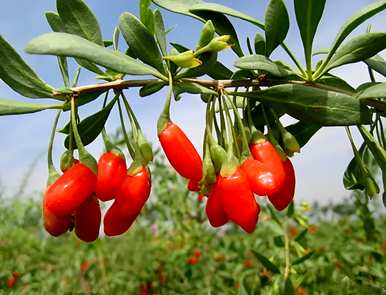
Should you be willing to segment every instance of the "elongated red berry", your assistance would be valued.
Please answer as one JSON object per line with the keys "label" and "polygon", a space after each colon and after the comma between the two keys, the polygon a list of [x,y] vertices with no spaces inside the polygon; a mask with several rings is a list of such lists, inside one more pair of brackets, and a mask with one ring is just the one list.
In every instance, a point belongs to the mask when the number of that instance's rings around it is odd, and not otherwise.
{"label": "elongated red berry", "polygon": [[248,181],[252,191],[257,195],[264,196],[272,194],[278,191],[282,186],[284,181],[278,182],[278,178],[272,171],[272,169],[268,169],[266,165],[261,162],[256,160],[251,157],[243,162],[240,168],[244,171],[248,179]]}
{"label": "elongated red berry", "polygon": [[284,183],[281,189],[277,192],[271,195],[267,195],[270,201],[276,209],[280,211],[285,209],[291,202],[293,199],[295,191],[296,180],[295,177],[295,172],[292,164],[289,158],[287,160],[283,162],[284,172],[285,170],[285,176]]}
{"label": "elongated red berry", "polygon": [[75,164],[70,168],[49,187],[45,194],[45,206],[54,214],[58,216],[65,217],[71,215],[82,203],[86,201],[95,190],[96,180],[96,176],[90,168],[79,162]]}
{"label": "elongated red berry", "polygon": [[[274,184],[271,189],[278,191],[284,183],[284,176],[285,178],[284,168],[280,156],[271,142],[265,139],[261,139],[250,145],[250,150],[252,155],[254,159],[264,164],[266,170],[272,174],[272,183]],[[269,192],[273,194],[273,191]]]}
{"label": "elongated red berry", "polygon": [[90,242],[94,241],[98,238],[101,221],[101,212],[98,199],[93,193],[75,212],[74,217],[75,229],[75,233],[79,239],[86,242]]}
{"label": "elongated red berry", "polygon": [[116,192],[124,179],[125,178],[127,169],[125,160],[123,156],[114,151],[110,151],[104,153],[100,158],[98,162],[98,171],[96,187],[96,194],[98,198],[102,201],[107,201],[113,199],[115,196]]}
{"label": "elongated red berry", "polygon": [[229,176],[219,176],[219,180],[218,184],[221,201],[224,210],[229,219],[240,226],[245,231],[248,233],[252,233],[255,229],[260,211],[260,207],[257,203],[248,183],[247,177],[243,171],[238,167],[233,174]]}
{"label": "elongated red berry", "polygon": [[59,217],[54,214],[43,204],[43,222],[45,230],[51,235],[56,237],[61,235],[68,231],[71,225],[71,216],[63,217]]}
{"label": "elongated red berry", "polygon": [[151,188],[151,184],[150,175],[147,168],[143,167],[133,175],[127,175],[125,178],[116,194],[116,197],[114,202],[107,212],[104,219],[104,231],[106,235],[111,236],[119,235],[127,231],[139,214],[150,194]]}
{"label": "elongated red berry", "polygon": [[170,163],[179,174],[184,177],[188,179],[199,181],[202,177],[202,160],[200,156],[195,148],[191,142],[182,130],[175,124],[169,121],[164,128],[158,135],[161,145]]}
{"label": "elongated red berry", "polygon": [[224,210],[223,206],[221,202],[221,198],[219,189],[218,180],[217,181],[213,186],[209,195],[206,206],[206,212],[208,219],[210,223],[213,227],[219,227],[225,225],[229,220],[229,219]]}

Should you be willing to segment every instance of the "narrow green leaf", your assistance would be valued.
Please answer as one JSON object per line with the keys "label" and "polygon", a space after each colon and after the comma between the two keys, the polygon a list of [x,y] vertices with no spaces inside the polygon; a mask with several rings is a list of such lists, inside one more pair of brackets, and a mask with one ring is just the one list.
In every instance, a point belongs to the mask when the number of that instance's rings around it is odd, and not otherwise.
{"label": "narrow green leaf", "polygon": [[65,28],[63,23],[58,13],[50,11],[49,11],[45,13],[46,18],[49,25],[53,32],[65,32]]}
{"label": "narrow green leaf", "polygon": [[371,112],[367,107],[360,103],[360,100],[345,94],[307,86],[291,84],[284,84],[271,87],[265,90],[248,92],[237,92],[236,94],[240,96],[255,98],[259,101],[269,104],[275,107],[285,107],[287,113],[300,121],[308,122],[324,126],[341,126],[361,124],[367,124],[371,123]]}
{"label": "narrow green leaf", "polygon": [[292,266],[303,263],[305,261],[311,258],[315,252],[314,251],[310,251],[310,252],[301,257],[300,257],[296,259],[292,262]]}
{"label": "narrow green leaf", "polygon": [[301,147],[305,146],[312,137],[322,128],[320,125],[316,124],[305,123],[305,122],[300,121],[296,123],[288,126],[285,128],[293,135],[294,135],[298,142],[300,146]]}
{"label": "narrow green leaf", "polygon": [[141,21],[150,32],[153,33],[156,27],[155,24],[154,15],[151,9],[150,8],[151,0],[140,0],[140,6],[139,4],[140,10],[140,19]]}
{"label": "narrow green leaf", "polygon": [[302,230],[294,239],[294,241],[299,242],[307,235],[308,231],[307,227],[306,229]]}
{"label": "narrow green leaf", "polygon": [[355,37],[341,47],[336,52],[331,59],[324,72],[326,72],[334,68],[338,67],[342,65],[356,62],[365,60],[375,55],[379,52],[386,48],[386,33],[366,33]]}
{"label": "narrow green leaf", "polygon": [[174,86],[173,90],[176,100],[179,100],[179,96],[183,93],[200,94],[213,95],[217,95],[217,92],[213,90],[196,83],[186,82],[179,82]]}
{"label": "narrow green leaf", "polygon": [[384,148],[378,143],[370,132],[363,126],[358,126],[358,128],[363,138],[374,157],[380,167],[385,174],[386,172],[386,152]]}
{"label": "narrow green leaf", "polygon": [[22,102],[13,100],[4,99],[0,99],[0,116],[9,115],[18,115],[22,114],[38,112],[43,110],[52,109],[62,109],[62,105],[46,104],[38,104],[26,102]]}
{"label": "narrow green leaf", "polygon": [[358,93],[357,98],[360,99],[386,98],[386,83],[381,83],[368,87],[362,91]]}
{"label": "narrow green leaf", "polygon": [[265,15],[265,29],[266,51],[266,56],[269,57],[274,50],[283,42],[288,32],[289,26],[289,18],[287,10],[283,1],[281,0],[270,0]]}
{"label": "narrow green leaf", "polygon": [[263,265],[265,267],[274,274],[280,274],[280,271],[278,267],[274,264],[267,258],[263,255],[254,250],[252,250],[252,251],[255,256]]}
{"label": "narrow green leaf", "polygon": [[184,14],[198,19],[202,21],[206,21],[190,11],[199,10],[205,11],[217,12],[238,18],[249,22],[263,29],[264,29],[264,24],[255,18],[252,17],[236,10],[217,3],[206,2],[199,0],[186,0],[182,1],[178,0],[152,0],[155,4],[166,9],[176,13]]}
{"label": "narrow green leaf", "polygon": [[[105,91],[98,91],[100,92],[84,93],[77,97],[77,105],[78,107],[89,103],[89,102],[93,101],[98,98],[101,94],[105,93]],[[63,111],[69,111],[71,108],[71,106],[69,102],[65,104],[63,108]]]}
{"label": "narrow green leaf", "polygon": [[[85,146],[89,144],[94,141],[101,132],[116,101],[115,98],[104,108],[96,113],[88,117],[81,121],[78,125],[78,131],[80,136],[82,140],[83,145]],[[69,125],[66,125],[60,132],[68,134],[69,132]],[[70,137],[68,135],[65,140],[65,146],[68,150],[69,146]],[[74,143],[75,147],[76,149],[76,144]]]}
{"label": "narrow green leaf", "polygon": [[219,12],[223,14],[235,17],[249,22],[261,28],[262,29],[264,29],[264,25],[262,22],[255,18],[245,14],[241,12],[223,5],[216,3],[211,3],[207,2],[199,1],[199,3],[194,4],[192,8],[189,8],[191,12],[195,13],[195,11],[204,11]]}
{"label": "narrow green leaf", "polygon": [[15,91],[26,97],[35,98],[44,98],[53,97],[52,93],[54,89],[39,77],[6,40],[0,34],[0,78]]}
{"label": "narrow green leaf", "polygon": [[[65,32],[64,24],[63,23],[59,15],[55,12],[50,12],[50,11],[45,13],[46,19],[53,32]],[[67,58],[65,57],[58,57],[58,63],[63,79],[65,87],[70,87],[68,68]]]}
{"label": "narrow green leaf", "polygon": [[159,76],[158,72],[153,68],[120,52],[109,49],[98,45],[78,36],[65,33],[48,33],[37,37],[27,44],[26,51],[31,54],[67,56],[82,58],[118,72],[135,75],[152,75]]}
{"label": "narrow green leaf", "polygon": [[335,87],[338,89],[344,90],[345,91],[349,93],[354,93],[355,91],[355,89],[344,80],[336,76],[330,74],[326,74],[317,80],[317,83],[330,86]]}
{"label": "narrow green leaf", "polygon": [[165,82],[153,82],[155,83],[148,84],[144,86],[140,89],[139,94],[141,97],[145,97],[155,93],[162,89],[166,84]]}
{"label": "narrow green leaf", "polygon": [[314,38],[316,31],[324,10],[326,0],[294,0],[294,4],[295,8],[296,18],[300,33],[304,49],[305,58],[307,62],[307,65],[311,68],[312,47]]}
{"label": "narrow green leaf", "polygon": [[103,45],[103,41],[101,32],[100,27],[96,18],[93,13],[83,0],[57,0],[57,9],[60,17],[65,27],[65,32],[76,35],[100,45]]}
{"label": "narrow green leaf", "polygon": [[235,66],[242,69],[253,70],[262,70],[267,72],[277,77],[287,77],[290,73],[286,68],[272,61],[268,58],[263,55],[253,55],[249,56],[246,56],[239,59],[235,61]]}
{"label": "narrow green leaf", "polygon": [[353,16],[349,18],[341,28],[332,46],[328,56],[327,61],[332,57],[338,48],[347,36],[356,28],[361,24],[371,17],[378,13],[382,11],[386,8],[386,0],[380,0],[372,3],[360,10],[356,12]]}
{"label": "narrow green leaf", "polygon": [[165,56],[166,54],[167,56],[167,47],[166,34],[165,27],[163,19],[161,12],[157,9],[154,13],[155,31],[155,36],[162,54]]}
{"label": "narrow green leaf", "polygon": [[261,34],[257,33],[256,33],[254,41],[254,50],[257,55],[265,55],[266,50],[265,39]]}
{"label": "narrow green leaf", "polygon": [[284,284],[284,286],[283,295],[295,295],[295,290],[294,288],[291,280],[289,276],[285,281]]}
{"label": "narrow green leaf", "polygon": [[146,63],[155,67],[159,72],[164,73],[165,72],[161,54],[158,48],[156,41],[154,37],[149,31],[135,16],[128,12],[126,12],[120,15],[119,22],[119,27],[122,34],[127,43],[134,54],[141,60]]}
{"label": "narrow green leaf", "polygon": [[[349,163],[344,173],[343,178],[343,182],[345,189],[350,190],[364,190],[365,188],[365,183],[362,176],[362,173],[359,166],[357,159],[358,158],[354,156],[352,160]],[[365,144],[364,144],[360,147],[359,151],[359,155],[362,157],[364,153],[367,148]]]}
{"label": "narrow green leaf", "polygon": [[364,61],[369,67],[385,77],[386,77],[386,62],[381,56],[377,55],[375,55],[375,56]]}

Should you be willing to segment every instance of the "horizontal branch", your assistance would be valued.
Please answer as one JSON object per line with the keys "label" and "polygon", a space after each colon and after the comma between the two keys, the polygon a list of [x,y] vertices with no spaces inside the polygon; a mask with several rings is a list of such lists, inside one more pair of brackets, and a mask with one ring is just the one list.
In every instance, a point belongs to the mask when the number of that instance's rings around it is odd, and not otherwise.
{"label": "horizontal branch", "polygon": [[[273,86],[281,84],[295,84],[306,85],[306,82],[293,80],[289,81],[283,80],[267,80],[264,75],[256,79],[225,80],[209,80],[190,78],[185,78],[178,80],[181,81],[195,83],[199,84],[205,87],[212,88],[216,90],[227,88],[244,87],[263,86]],[[147,85],[164,81],[157,79],[131,80],[122,80],[121,79],[110,82],[101,83],[75,87],[70,89],[75,96],[79,96],[82,94],[106,91],[112,89],[119,90],[131,88],[136,87],[142,87]],[[54,96],[61,96],[64,94],[59,91],[54,92]]]}

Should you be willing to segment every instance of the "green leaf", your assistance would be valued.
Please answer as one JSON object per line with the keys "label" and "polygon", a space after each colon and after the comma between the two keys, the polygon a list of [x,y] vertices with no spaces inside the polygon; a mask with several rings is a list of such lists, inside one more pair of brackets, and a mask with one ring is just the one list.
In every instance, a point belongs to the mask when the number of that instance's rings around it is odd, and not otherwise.
{"label": "green leaf", "polygon": [[64,25],[66,32],[72,34],[77,35],[95,43],[103,46],[103,41],[101,32],[100,27],[96,18],[93,13],[83,0],[57,0],[57,9],[60,17]]}
{"label": "green leaf", "polygon": [[98,45],[78,36],[65,33],[48,33],[37,37],[27,44],[26,51],[31,54],[67,56],[82,58],[118,72],[121,73],[136,75],[152,75],[159,76],[159,73],[155,69],[140,62],[120,52],[109,49]]}
{"label": "green leaf", "polygon": [[308,231],[307,227],[306,229],[302,230],[295,238],[294,241],[299,242],[307,235]]}
{"label": "green leaf", "polygon": [[53,88],[40,78],[5,39],[0,34],[0,78],[15,91],[26,97],[35,98],[44,98],[53,97]]}
{"label": "green leaf", "polygon": [[366,33],[355,37],[351,40],[342,46],[332,57],[325,70],[325,72],[342,65],[356,62],[365,60],[375,55],[379,52],[386,48],[386,33]]}
{"label": "green leaf", "polygon": [[360,99],[386,98],[386,83],[381,83],[368,87],[362,91],[357,94],[357,98]]}
{"label": "green leaf", "polygon": [[[350,190],[364,190],[365,188],[365,184],[362,178],[362,175],[356,157],[353,157],[346,169],[344,173],[343,180],[343,182],[345,189]],[[363,144],[359,150],[359,154],[362,155],[367,147]]]}
{"label": "green leaf", "polygon": [[[99,92],[83,93],[77,97],[77,105],[78,107],[86,104],[98,98],[101,94],[105,93],[105,91],[97,91]],[[69,111],[71,108],[70,102],[69,102],[65,104],[63,108],[63,111]]]}
{"label": "green leaf", "polygon": [[379,0],[381,1],[376,1],[365,7],[357,12],[351,17],[345,23],[341,28],[332,46],[328,56],[326,60],[329,61],[346,37],[356,28],[361,24],[371,17],[378,13],[382,11],[386,8],[386,0]]}
{"label": "green leaf", "polygon": [[377,55],[375,55],[375,56],[364,61],[369,67],[385,77],[386,77],[386,62],[381,56]]}
{"label": "green leaf", "polygon": [[363,138],[374,157],[378,164],[381,169],[382,169],[383,173],[386,173],[386,152],[384,148],[377,142],[373,136],[366,128],[362,126],[358,126],[358,128]]}
{"label": "green leaf", "polygon": [[38,104],[26,102],[22,102],[13,100],[4,99],[0,99],[0,116],[9,115],[16,115],[30,113],[38,112],[43,110],[52,109],[62,109],[62,105],[46,104]]}
{"label": "green leaf", "polygon": [[196,83],[188,82],[179,82],[174,86],[173,90],[175,99],[179,101],[179,96],[183,93],[188,92],[186,93],[197,94],[216,95],[217,95],[217,92],[213,90]]}
{"label": "green leaf", "polygon": [[157,9],[154,14],[155,30],[155,36],[158,43],[160,49],[163,55],[167,55],[167,47],[166,34],[165,27],[163,19],[161,12]]}
{"label": "green leaf", "polygon": [[273,51],[283,42],[288,32],[289,26],[289,18],[287,10],[282,0],[270,0],[265,15],[265,29],[266,51],[266,56],[270,56]]}
{"label": "green leaf", "polygon": [[305,261],[312,257],[315,252],[314,251],[310,251],[310,252],[301,257],[300,257],[296,259],[292,262],[292,266],[303,263]]}
{"label": "green leaf", "polygon": [[355,89],[344,80],[336,76],[330,74],[326,74],[317,80],[317,83],[330,86],[335,87],[338,89],[344,90],[345,91],[349,93],[354,93],[355,91]]}
{"label": "green leaf", "polygon": [[65,28],[63,23],[58,13],[50,11],[49,11],[45,13],[46,18],[49,25],[53,32],[65,32]]}
{"label": "green leaf", "polygon": [[205,2],[200,0],[186,0],[182,1],[178,0],[152,0],[155,4],[166,9],[176,13],[184,14],[198,19],[202,21],[206,21],[190,11],[199,10],[205,11],[217,12],[238,18],[249,22],[263,29],[264,29],[264,24],[255,18],[252,17],[236,10],[220,4],[216,3]]}
{"label": "green leaf", "polygon": [[196,48],[201,48],[209,44],[209,43],[215,36],[215,28],[211,20],[208,20],[204,25],[201,31],[199,40],[197,43]]}
{"label": "green leaf", "polygon": [[155,93],[162,89],[166,84],[165,82],[153,82],[155,83],[148,84],[144,86],[140,89],[139,94],[141,97],[145,97]]}
{"label": "green leaf", "polygon": [[305,146],[308,142],[322,127],[321,125],[307,123],[300,121],[296,123],[288,126],[286,126],[287,132],[288,131],[293,135],[294,135],[300,146],[301,147]]}
{"label": "green leaf", "polygon": [[126,12],[120,15],[119,22],[119,27],[122,34],[127,43],[134,54],[141,60],[146,63],[155,67],[159,72],[164,73],[165,72],[161,54],[157,45],[156,41],[154,37],[151,33],[135,16],[128,12]]}
{"label": "green leaf", "polygon": [[265,39],[261,34],[257,33],[256,33],[254,41],[254,50],[257,55],[265,55],[266,50]]}
{"label": "green leaf", "polygon": [[201,10],[201,11],[205,11],[218,12],[227,15],[235,17],[249,22],[261,28],[262,29],[264,29],[264,24],[260,21],[257,19],[245,14],[241,12],[223,5],[216,3],[211,3],[200,1],[196,1],[200,3],[198,3],[194,4],[190,11],[193,12]]}
{"label": "green leaf", "polygon": [[[83,145],[85,146],[89,144],[94,141],[101,132],[116,101],[115,98],[104,108],[96,113],[88,117],[83,120],[77,125],[79,134],[82,140]],[[68,134],[70,129],[68,123],[60,132]],[[64,144],[67,149],[69,148],[70,136],[67,136]],[[75,140],[74,142],[73,140],[74,148],[76,148]]]}
{"label": "green leaf", "polygon": [[150,8],[151,0],[140,0],[140,6],[139,4],[140,10],[140,18],[141,22],[145,25],[150,32],[153,33],[155,28],[154,15],[151,9]]}
{"label": "green leaf", "polygon": [[312,52],[312,47],[314,38],[316,31],[324,10],[326,0],[294,0],[294,4],[295,8],[296,18],[300,33],[304,49],[306,61],[311,62]]}
{"label": "green leaf", "polygon": [[235,66],[242,69],[253,70],[262,70],[267,72],[277,77],[287,77],[290,73],[287,69],[279,64],[275,63],[266,57],[262,55],[252,55],[250,56],[246,56],[239,59],[235,61]]}
{"label": "green leaf", "polygon": [[255,98],[259,101],[266,103],[275,107],[281,107],[285,108],[287,113],[293,117],[301,121],[308,122],[324,126],[341,126],[363,124],[367,124],[371,123],[371,112],[367,107],[360,103],[360,100],[345,94],[307,86],[291,84],[284,84],[271,87],[265,90],[248,92],[237,92],[236,94],[240,96]]}
{"label": "green leaf", "polygon": [[285,281],[284,284],[284,286],[283,295],[295,295],[295,291],[291,280],[289,276]]}
{"label": "green leaf", "polygon": [[278,267],[274,264],[267,258],[263,255],[254,250],[252,250],[252,252],[255,256],[263,265],[266,268],[274,274],[280,274],[280,271]]}

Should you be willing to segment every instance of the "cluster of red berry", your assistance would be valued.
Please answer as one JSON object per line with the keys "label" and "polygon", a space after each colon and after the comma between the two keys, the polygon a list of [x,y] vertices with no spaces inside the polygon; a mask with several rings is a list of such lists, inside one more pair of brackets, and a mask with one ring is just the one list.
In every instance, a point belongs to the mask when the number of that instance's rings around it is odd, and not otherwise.
{"label": "cluster of red berry", "polygon": [[[277,210],[284,210],[293,199],[295,190],[295,173],[291,162],[278,143],[277,148],[259,131],[252,124],[246,125],[235,108],[232,118],[229,114],[229,110],[219,110],[227,115],[227,123],[218,135],[219,141],[215,141],[212,135],[211,126],[216,119],[214,112],[215,99],[212,97],[213,103],[207,102],[207,125],[204,143],[204,156],[203,160],[186,135],[177,125],[171,122],[168,114],[159,120],[159,138],[163,149],[170,163],[180,175],[188,179],[188,189],[199,193],[201,198],[207,195],[206,211],[210,224],[214,227],[224,226],[228,221],[232,221],[251,234],[255,229],[260,211],[260,207],[255,198],[255,194],[259,196],[268,196],[269,200]],[[229,99],[219,96],[218,100],[224,104],[232,107]],[[285,149],[289,155],[298,150],[298,143],[290,145],[296,149],[289,150]],[[292,136],[285,132],[284,136]],[[295,138],[291,137],[292,143]],[[284,133],[284,128],[280,125]],[[220,145],[220,140],[224,141]]]}
{"label": "cluster of red berry", "polygon": [[115,200],[104,217],[104,231],[106,235],[111,236],[119,235],[127,231],[142,209],[149,196],[151,187],[150,174],[148,168],[143,166],[133,167],[127,170],[124,156],[117,149],[103,154],[98,161],[98,171],[97,175],[88,167],[77,161],[56,180],[53,184],[49,186],[44,196],[43,207],[44,226],[51,235],[57,236],[62,234],[74,227],[76,235],[83,241],[90,242],[98,238],[101,220],[99,201]]}

